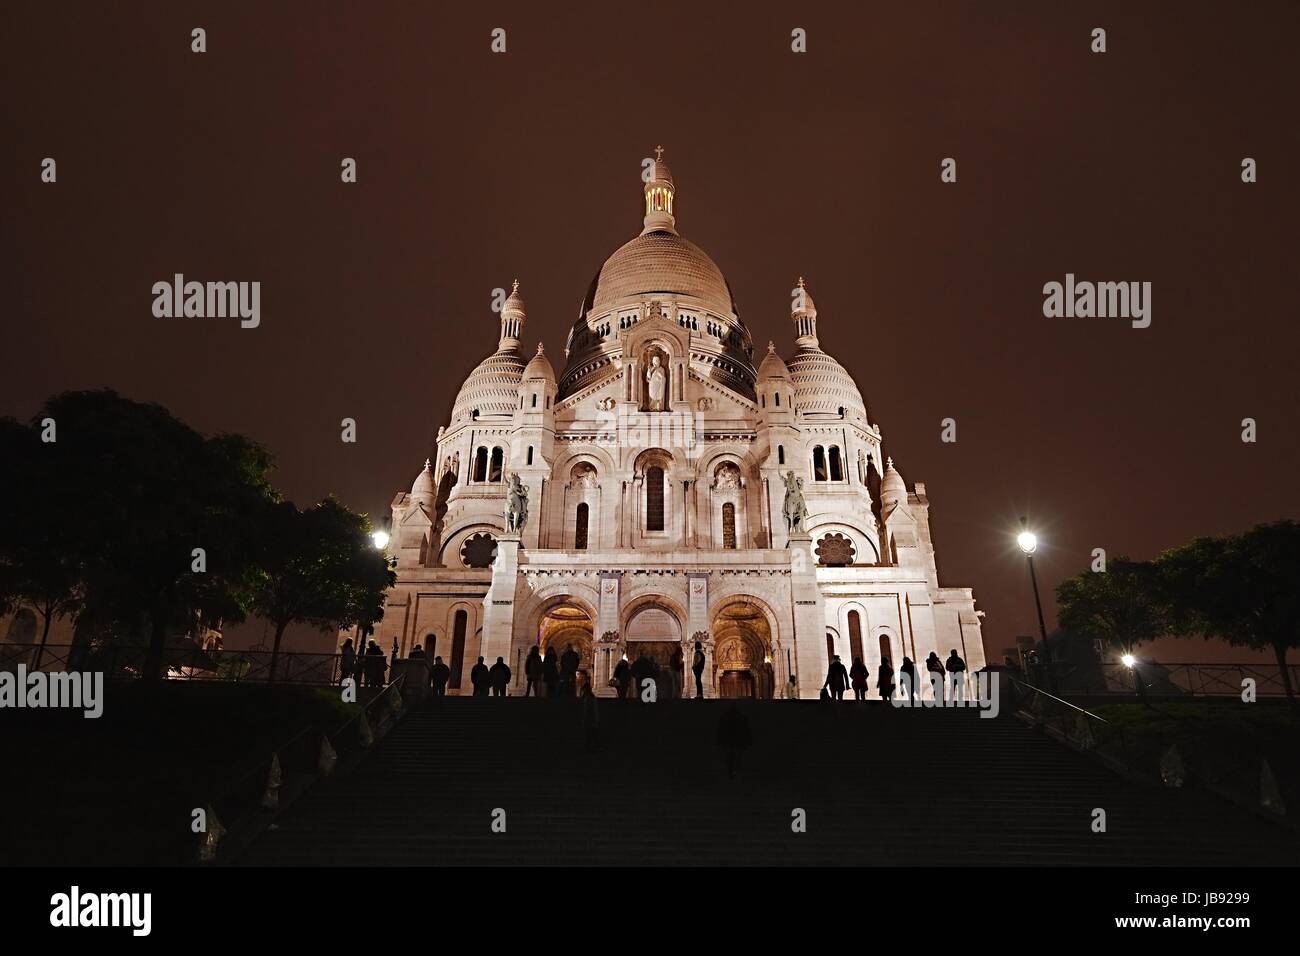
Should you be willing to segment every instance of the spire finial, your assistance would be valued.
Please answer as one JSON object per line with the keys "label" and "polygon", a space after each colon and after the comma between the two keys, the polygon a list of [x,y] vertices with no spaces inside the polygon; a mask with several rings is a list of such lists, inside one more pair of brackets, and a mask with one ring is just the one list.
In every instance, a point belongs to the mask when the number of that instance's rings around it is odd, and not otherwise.
{"label": "spire finial", "polygon": [[768,354],[775,354],[775,347],[774,342],[770,340],[768,344]]}
{"label": "spire finial", "polygon": [[797,282],[798,287],[802,289],[805,288],[805,281],[803,277],[799,275]]}
{"label": "spire finial", "polygon": [[664,148],[660,145],[655,147],[656,157],[657,162],[662,160],[662,155]]}
{"label": "spire finial", "polygon": [[426,458],[425,466],[425,470],[430,470],[431,466],[431,459]]}
{"label": "spire finial", "polygon": [[519,289],[519,279],[515,278],[512,284],[512,293],[517,293]]}
{"label": "spire finial", "polygon": [[888,456],[887,459],[886,468],[893,468],[893,461],[892,456]]}
{"label": "spire finial", "polygon": [[544,345],[540,340],[537,346],[537,350],[536,354],[540,356],[544,354]]}

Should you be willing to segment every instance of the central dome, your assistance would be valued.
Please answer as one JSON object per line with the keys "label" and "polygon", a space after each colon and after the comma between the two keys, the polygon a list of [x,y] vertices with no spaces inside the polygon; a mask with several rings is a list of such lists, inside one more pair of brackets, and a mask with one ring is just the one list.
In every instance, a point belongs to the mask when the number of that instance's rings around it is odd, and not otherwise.
{"label": "central dome", "polygon": [[605,312],[628,300],[663,294],[694,297],[702,307],[724,316],[735,316],[736,310],[731,291],[719,268],[703,250],[674,232],[664,230],[643,233],[623,245],[608,258],[595,278],[583,303],[582,315]]}

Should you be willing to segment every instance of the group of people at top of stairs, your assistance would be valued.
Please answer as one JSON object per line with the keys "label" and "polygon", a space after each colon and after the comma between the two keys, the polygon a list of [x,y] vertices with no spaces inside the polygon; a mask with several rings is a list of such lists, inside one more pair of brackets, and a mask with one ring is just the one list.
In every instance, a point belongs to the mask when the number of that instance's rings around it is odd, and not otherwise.
{"label": "group of people at top of stairs", "polygon": [[[839,655],[834,655],[821,691],[822,699],[842,700],[847,689],[852,689],[856,700],[866,700],[871,672],[860,657],[855,657],[851,668],[846,669]],[[900,683],[895,684],[895,672],[888,657],[883,658],[877,672],[877,690],[882,700],[892,701],[898,690],[911,701],[919,691],[915,663],[905,655],[899,669]],[[928,679],[938,700],[943,700],[946,686],[964,681],[964,673],[967,669],[965,662],[953,648],[946,662],[940,660],[936,652],[930,652],[925,664]]]}
{"label": "group of people at top of stairs", "polygon": [[372,686],[383,686],[388,668],[388,657],[375,641],[371,640],[362,654],[358,655],[352,641],[350,637],[344,641],[339,654],[340,673],[337,680],[341,683],[352,677],[357,685]]}

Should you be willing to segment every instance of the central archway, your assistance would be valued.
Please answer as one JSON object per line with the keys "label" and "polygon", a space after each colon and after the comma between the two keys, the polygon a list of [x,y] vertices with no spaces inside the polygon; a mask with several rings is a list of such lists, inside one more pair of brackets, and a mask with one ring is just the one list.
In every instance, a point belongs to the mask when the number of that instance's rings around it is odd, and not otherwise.
{"label": "central archway", "polygon": [[543,655],[552,651],[561,656],[569,646],[579,655],[579,670],[592,674],[593,660],[593,623],[587,611],[576,603],[560,602],[547,610],[539,623],[537,643]]}
{"label": "central archway", "polygon": [[772,636],[767,616],[757,604],[739,598],[724,605],[715,614],[712,625],[714,640],[714,659],[719,697],[727,698],[770,698],[774,696],[774,674],[771,662]]}

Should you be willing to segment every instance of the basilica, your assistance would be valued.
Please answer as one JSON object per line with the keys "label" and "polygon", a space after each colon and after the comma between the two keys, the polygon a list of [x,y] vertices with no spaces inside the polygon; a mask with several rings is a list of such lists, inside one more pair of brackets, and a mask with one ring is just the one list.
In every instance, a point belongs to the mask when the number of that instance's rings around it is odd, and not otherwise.
{"label": "basilica", "polygon": [[817,696],[833,655],[875,668],[957,650],[972,672],[985,665],[980,618],[971,589],[939,586],[925,485],[906,486],[852,377],[822,346],[817,308],[802,278],[790,291],[790,345],[755,349],[724,276],[711,258],[677,229],[674,179],[660,151],[645,173],[643,228],[608,257],[591,283],[568,336],[559,373],[543,343],[525,351],[526,300],[517,280],[500,310],[498,346],[468,374],[437,437],[435,455],[392,504],[390,544],[398,573],[374,638],[406,655],[418,643],[451,666],[450,693],[470,693],[469,670],[478,657],[504,659],[514,672],[510,694],[521,693],[529,648],[575,650],[598,695],[613,695],[609,681],[619,659],[692,660],[697,641],[705,654],[705,696],[754,697]]}

